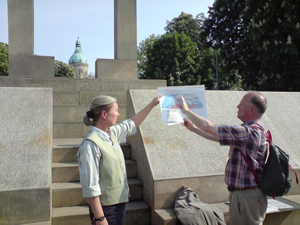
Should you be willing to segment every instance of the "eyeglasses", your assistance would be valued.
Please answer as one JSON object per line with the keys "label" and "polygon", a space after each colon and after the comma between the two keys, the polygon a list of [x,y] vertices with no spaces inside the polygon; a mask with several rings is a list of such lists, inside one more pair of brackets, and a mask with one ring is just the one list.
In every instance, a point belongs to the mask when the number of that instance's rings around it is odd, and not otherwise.
{"label": "eyeglasses", "polygon": [[255,107],[252,105],[245,105],[240,103],[238,106],[249,107]]}

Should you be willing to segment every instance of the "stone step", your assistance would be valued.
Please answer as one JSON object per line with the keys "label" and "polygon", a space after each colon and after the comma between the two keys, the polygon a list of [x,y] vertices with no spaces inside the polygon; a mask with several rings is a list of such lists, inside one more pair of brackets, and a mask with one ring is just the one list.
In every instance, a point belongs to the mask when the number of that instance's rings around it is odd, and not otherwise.
{"label": "stone step", "polygon": [[[52,163],[52,183],[61,183],[74,182],[78,182],[79,180],[78,162],[67,162],[65,163]],[[136,162],[130,159],[126,159],[125,161],[126,165],[127,175],[128,178],[135,178],[137,174],[137,171]]]}
{"label": "stone step", "polygon": [[[72,182],[68,183],[53,183],[52,186],[52,206],[55,207],[63,207],[74,206],[85,205],[87,204],[87,200],[82,196],[82,190],[81,186],[79,182]],[[137,179],[133,178],[129,179],[128,180],[130,191],[130,201],[137,201],[142,199],[143,191],[143,185],[141,181]]]}
{"label": "stone step", "polygon": [[[65,207],[57,208],[53,208],[52,213],[52,225],[77,225],[90,224],[88,209],[87,205],[83,206]],[[126,224],[133,225],[151,225],[151,210],[149,206],[145,202],[141,201],[137,201],[135,202],[131,202],[127,203],[126,208]]]}
{"label": "stone step", "polygon": [[[74,138],[74,142],[72,145],[71,143],[67,144],[60,144],[58,147],[57,145],[53,147],[52,160],[53,163],[73,162],[77,162],[77,154],[80,144],[76,142],[80,142],[81,144],[82,138],[78,139],[80,140],[75,140]],[[122,148],[125,159],[129,159],[131,157],[130,150],[130,145],[126,143],[121,143],[121,148]]]}

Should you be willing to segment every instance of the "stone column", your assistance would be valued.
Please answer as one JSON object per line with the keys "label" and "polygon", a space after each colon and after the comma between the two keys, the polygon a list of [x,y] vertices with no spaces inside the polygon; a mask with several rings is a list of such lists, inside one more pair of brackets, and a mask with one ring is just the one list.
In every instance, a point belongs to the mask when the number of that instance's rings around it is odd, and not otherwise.
{"label": "stone column", "polygon": [[9,35],[9,55],[34,55],[34,0],[7,0],[8,9],[8,13]]}
{"label": "stone column", "polygon": [[22,77],[54,77],[55,73],[54,57],[34,56],[34,0],[7,0],[8,6],[8,14],[9,36],[9,76]]}
{"label": "stone column", "polygon": [[114,33],[115,37],[114,41],[115,49],[115,59],[124,59],[129,60],[127,59],[137,60],[137,30],[136,7],[136,0],[115,0],[114,3]]}
{"label": "stone column", "polygon": [[96,59],[96,78],[105,79],[116,79],[114,80],[123,79],[129,80],[132,79],[137,79],[137,30],[136,7],[136,0],[114,0],[114,59]]}

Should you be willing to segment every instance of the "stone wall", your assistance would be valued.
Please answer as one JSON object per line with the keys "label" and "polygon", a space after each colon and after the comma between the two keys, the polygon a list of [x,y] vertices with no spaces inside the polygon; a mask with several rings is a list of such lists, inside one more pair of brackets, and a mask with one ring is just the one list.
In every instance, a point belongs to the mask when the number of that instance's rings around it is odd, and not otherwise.
{"label": "stone wall", "polygon": [[[137,135],[131,136],[127,140],[132,146],[132,158],[137,161],[138,171],[138,176],[144,183],[144,197],[147,202],[153,209],[166,208],[172,208],[176,194],[183,185],[189,186],[198,193],[201,200],[209,203],[226,202],[228,194],[224,180],[224,171],[225,165],[228,159],[228,147],[222,147],[216,142],[209,141],[189,131],[180,124],[169,126],[162,122],[161,115],[159,107],[156,107],[146,119],[140,127]],[[266,128],[271,130],[273,137],[273,142],[281,147],[290,155],[290,164],[300,172],[300,150],[298,146],[300,139],[299,135],[300,123],[300,93],[276,92],[263,92],[268,101],[268,108],[262,120]],[[208,119],[217,124],[230,125],[237,125],[241,124],[237,117],[237,106],[246,92],[230,91],[206,91],[206,96]],[[157,90],[131,90],[128,105],[127,116],[132,115],[140,110],[157,94]],[[292,189],[289,194],[300,194],[299,187],[295,185],[295,178],[292,172],[291,177],[294,183]]]}
{"label": "stone wall", "polygon": [[52,178],[51,174],[52,154],[52,118],[53,106],[52,90],[49,88],[6,88],[0,87],[0,97],[1,107],[0,112],[1,116],[0,125],[0,156],[1,160],[0,167],[0,224],[20,224],[43,221],[50,221],[51,203],[51,188]]}
{"label": "stone wall", "polygon": [[119,118],[120,121],[126,119],[126,104],[127,98],[126,94],[129,89],[157,89],[157,87],[162,87],[166,86],[166,81],[162,80],[126,80],[92,79],[62,78],[58,77],[52,78],[24,78],[4,77],[0,77],[0,87],[48,87],[53,89],[53,138],[83,138],[85,134],[90,128],[84,125],[82,119],[88,109],[93,98],[99,95],[110,95],[114,97],[118,100],[119,108],[121,116]]}

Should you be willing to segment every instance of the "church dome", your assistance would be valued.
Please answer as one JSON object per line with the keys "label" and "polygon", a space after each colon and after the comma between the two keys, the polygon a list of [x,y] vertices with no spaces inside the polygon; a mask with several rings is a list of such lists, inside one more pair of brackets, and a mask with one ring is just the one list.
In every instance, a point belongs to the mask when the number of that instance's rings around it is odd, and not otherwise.
{"label": "church dome", "polygon": [[74,54],[70,57],[69,62],[69,64],[79,63],[83,63],[87,64],[87,60],[85,56],[83,54],[81,48],[81,44],[79,38],[78,39],[76,42],[76,46]]}

